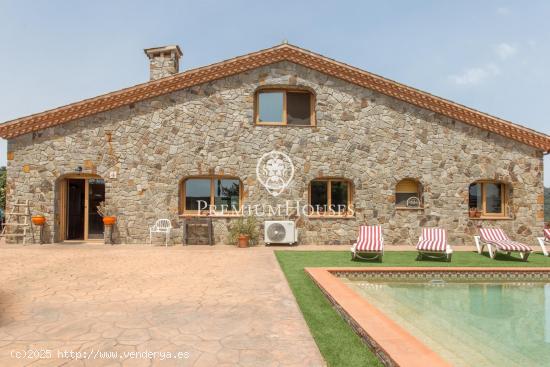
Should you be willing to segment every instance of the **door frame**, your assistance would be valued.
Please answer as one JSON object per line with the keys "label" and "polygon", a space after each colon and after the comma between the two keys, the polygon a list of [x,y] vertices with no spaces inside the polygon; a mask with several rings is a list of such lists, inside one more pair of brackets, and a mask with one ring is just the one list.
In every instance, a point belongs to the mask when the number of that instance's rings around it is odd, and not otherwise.
{"label": "door frame", "polygon": [[[59,210],[60,216],[60,223],[59,227],[60,241],[69,242],[81,242],[83,241],[96,242],[104,241],[100,239],[89,239],[88,229],[89,231],[89,214],[88,210],[89,204],[89,179],[104,179],[100,176],[95,174],[69,174],[62,177],[60,180],[59,192],[60,196],[60,206]],[[67,198],[68,191],[67,190],[67,184],[69,179],[81,179],[85,181],[84,186],[84,235],[82,240],[68,240],[67,205],[68,205]]]}

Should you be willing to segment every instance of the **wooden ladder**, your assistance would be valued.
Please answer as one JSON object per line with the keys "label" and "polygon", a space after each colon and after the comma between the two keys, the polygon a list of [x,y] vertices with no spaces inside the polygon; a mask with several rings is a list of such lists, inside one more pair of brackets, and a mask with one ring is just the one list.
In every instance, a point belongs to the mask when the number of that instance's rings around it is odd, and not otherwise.
{"label": "wooden ladder", "polygon": [[32,225],[31,214],[29,200],[22,200],[18,199],[12,206],[11,212],[7,214],[5,223],[1,233],[0,238],[19,237],[23,237],[23,244],[26,244],[27,234],[30,233],[32,238],[32,243],[35,242],[33,226]]}

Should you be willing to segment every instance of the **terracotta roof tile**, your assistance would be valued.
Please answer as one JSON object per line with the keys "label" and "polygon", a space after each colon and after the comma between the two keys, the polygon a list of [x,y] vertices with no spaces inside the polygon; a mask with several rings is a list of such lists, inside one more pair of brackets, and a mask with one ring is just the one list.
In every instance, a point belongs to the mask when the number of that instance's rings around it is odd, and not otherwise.
{"label": "terracotta roof tile", "polygon": [[550,152],[550,136],[441,98],[419,90],[288,44],[281,45],[185,72],[85,100],[54,109],[13,120],[0,125],[0,136],[7,139],[105,111],[207,82],[237,74],[281,61],[289,61],[395,98],[417,106],[509,138],[545,151]]}

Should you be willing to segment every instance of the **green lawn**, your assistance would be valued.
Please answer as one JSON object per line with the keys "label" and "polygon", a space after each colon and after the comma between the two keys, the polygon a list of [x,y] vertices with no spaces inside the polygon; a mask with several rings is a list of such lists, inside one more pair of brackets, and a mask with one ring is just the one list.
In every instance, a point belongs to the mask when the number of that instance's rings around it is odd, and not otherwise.
{"label": "green lawn", "polygon": [[361,340],[333,308],[324,295],[305,273],[303,269],[307,267],[352,266],[362,267],[377,266],[489,266],[497,267],[501,266],[516,266],[520,267],[539,266],[550,267],[550,259],[539,254],[532,254],[526,263],[499,254],[496,260],[470,252],[454,252],[451,263],[439,261],[415,261],[416,254],[412,252],[385,252],[383,263],[371,262],[359,262],[351,261],[349,252],[315,251],[276,251],[276,256],[293,292],[313,336],[321,352],[330,367],[340,366],[344,367],[363,366],[381,366],[374,354],[363,344]]}

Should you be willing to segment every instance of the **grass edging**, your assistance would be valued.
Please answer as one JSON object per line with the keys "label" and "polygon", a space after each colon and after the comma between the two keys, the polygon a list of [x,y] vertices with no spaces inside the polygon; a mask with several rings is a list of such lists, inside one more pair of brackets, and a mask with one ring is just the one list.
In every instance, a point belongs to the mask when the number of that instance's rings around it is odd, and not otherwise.
{"label": "grass edging", "polygon": [[328,366],[335,367],[339,366],[346,367],[382,366],[378,359],[367,347],[342,317],[335,310],[322,292],[304,271],[304,266],[295,262],[289,254],[296,254],[298,251],[275,251],[276,256],[313,337]]}
{"label": "grass edging", "polygon": [[345,267],[408,266],[439,266],[446,267],[450,266],[489,267],[526,267],[541,266],[550,267],[550,258],[537,254],[532,254],[528,262],[523,262],[511,257],[499,256],[496,260],[470,252],[458,252],[452,255],[454,260],[450,263],[439,261],[415,261],[415,252],[385,252],[383,263],[369,262],[357,262],[351,261],[349,252],[331,251],[289,251],[280,250],[274,252],[278,261],[304,317],[312,335],[328,365],[332,367],[377,366],[383,366],[380,362],[333,307],[322,292],[304,271],[304,267],[334,267],[341,266]]}

